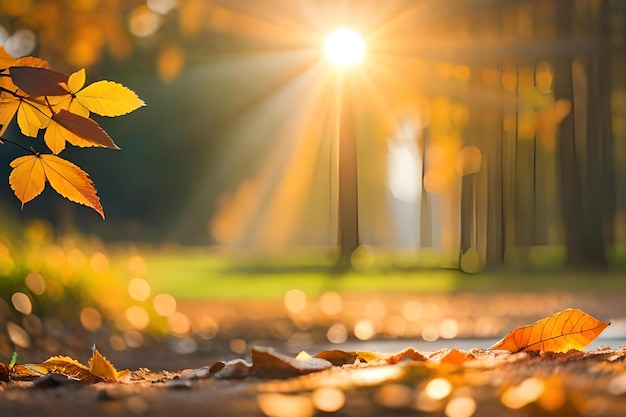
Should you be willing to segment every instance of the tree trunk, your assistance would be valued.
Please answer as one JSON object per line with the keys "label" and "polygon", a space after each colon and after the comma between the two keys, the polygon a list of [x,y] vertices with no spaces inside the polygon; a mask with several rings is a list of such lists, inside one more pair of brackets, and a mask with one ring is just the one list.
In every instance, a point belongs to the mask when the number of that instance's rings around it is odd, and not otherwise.
{"label": "tree trunk", "polygon": [[352,93],[348,80],[344,78],[340,93],[340,107],[339,148],[339,191],[338,202],[339,208],[338,219],[339,225],[338,236],[340,251],[338,262],[336,266],[338,270],[343,271],[351,268],[351,255],[359,244],[358,219],[358,180],[356,134],[355,120],[351,101]]}
{"label": "tree trunk", "polygon": [[[610,86],[608,52],[603,41],[604,35],[602,21],[608,14],[608,5],[603,1],[597,15],[591,15],[592,21],[590,35],[596,39],[599,49],[583,61],[586,86],[574,85],[572,71],[573,59],[560,59],[555,62],[555,95],[557,99],[567,99],[575,104],[575,89],[584,89],[588,92],[587,102],[581,105],[582,109],[574,105],[572,111],[560,125],[557,152],[559,164],[561,205],[567,255],[566,264],[570,267],[582,267],[601,268],[606,266],[606,250],[613,223],[614,210],[613,203],[614,190],[613,165],[611,157]],[[574,4],[572,0],[556,0],[555,26],[558,38],[564,40],[572,37]],[[586,128],[584,132],[575,132],[575,119],[578,117],[586,119]],[[579,152],[576,143],[576,134],[584,136],[585,152]]]}

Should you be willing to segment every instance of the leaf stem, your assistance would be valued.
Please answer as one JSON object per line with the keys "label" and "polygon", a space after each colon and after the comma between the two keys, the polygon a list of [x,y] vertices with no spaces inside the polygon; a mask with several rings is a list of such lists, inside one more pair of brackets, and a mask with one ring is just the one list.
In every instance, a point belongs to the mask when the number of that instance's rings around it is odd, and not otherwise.
{"label": "leaf stem", "polygon": [[8,143],[18,147],[26,151],[35,155],[39,153],[32,148],[28,148],[12,140],[0,137],[0,144]]}

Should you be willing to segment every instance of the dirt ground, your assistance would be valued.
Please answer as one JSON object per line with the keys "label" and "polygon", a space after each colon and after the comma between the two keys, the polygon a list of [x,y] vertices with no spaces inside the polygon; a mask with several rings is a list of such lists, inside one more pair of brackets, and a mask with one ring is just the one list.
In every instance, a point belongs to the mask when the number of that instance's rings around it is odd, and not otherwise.
{"label": "dirt ground", "polygon": [[[0,382],[0,415],[5,416],[204,416],[271,416],[275,417],[350,416],[442,416],[451,417],[498,416],[626,416],[626,350],[618,346],[626,336],[623,325],[626,315],[622,294],[608,293],[583,294],[569,293],[509,294],[464,293],[448,295],[401,294],[378,296],[354,294],[343,296],[343,312],[339,315],[322,314],[312,301],[305,311],[289,312],[279,300],[260,303],[232,302],[185,302],[180,307],[192,320],[203,320],[208,313],[220,326],[209,340],[196,335],[197,347],[193,352],[179,353],[172,340],[147,341],[144,347],[117,352],[98,344],[99,348],[118,369],[129,368],[136,378],[125,383],[100,382],[94,383],[71,382],[65,378],[47,377],[31,381]],[[569,307],[578,308],[612,324],[597,342],[583,353],[555,354],[518,354],[498,356],[478,346],[484,338],[499,338],[517,326],[529,324],[542,317]],[[289,378],[249,376],[245,378],[214,378],[208,368],[217,361],[226,362],[239,358],[250,361],[250,349],[258,345],[271,347],[287,355],[294,355],[301,349],[313,354],[324,349],[380,351],[382,346],[389,354],[410,345],[430,359],[425,361],[408,359],[394,364],[379,360],[342,365]],[[421,319],[435,323],[452,320],[457,323],[457,338],[426,343],[406,325],[400,338],[393,338],[383,325],[405,312],[408,304],[421,308]],[[369,341],[359,341],[350,334],[344,343],[330,344],[327,338],[328,327],[341,321],[348,328],[367,316],[381,326]],[[72,356],[84,363],[89,354],[85,347],[93,340],[59,344],[58,354]],[[455,347],[473,360],[449,363],[433,359]],[[44,361],[50,354],[34,349],[19,354],[18,363]],[[234,352],[232,340],[244,341],[245,352]],[[444,386],[442,393],[429,386],[435,380]]]}

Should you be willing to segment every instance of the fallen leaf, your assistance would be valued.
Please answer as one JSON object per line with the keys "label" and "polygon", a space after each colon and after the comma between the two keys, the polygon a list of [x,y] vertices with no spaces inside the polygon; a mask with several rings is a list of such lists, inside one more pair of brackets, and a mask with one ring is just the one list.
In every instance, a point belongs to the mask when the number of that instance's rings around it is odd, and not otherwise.
{"label": "fallen leaf", "polygon": [[358,358],[358,353],[353,351],[331,350],[325,350],[320,352],[313,357],[317,358],[327,360],[335,366],[340,366],[346,364],[353,364]]}
{"label": "fallen leaf", "polygon": [[332,363],[324,359],[313,357],[307,360],[301,360],[285,355],[279,353],[270,348],[257,347],[251,350],[252,363],[251,374],[258,377],[269,378],[288,378],[324,370],[333,366]]}
{"label": "fallen leaf", "polygon": [[[440,364],[460,365],[475,358],[471,353],[465,352],[455,348],[447,349],[439,353],[437,359]],[[433,357],[430,358],[433,359]]]}
{"label": "fallen leaf", "polygon": [[38,378],[47,375],[49,372],[45,366],[41,364],[17,364],[12,366],[10,372],[10,378],[14,380],[20,380]]}
{"label": "fallen leaf", "polygon": [[[0,362],[0,381],[8,382],[9,380],[9,375],[10,371],[8,366],[3,363]],[[0,57],[1,59],[1,55]]]}
{"label": "fallen leaf", "polygon": [[410,347],[406,349],[391,356],[387,360],[389,364],[396,364],[405,361],[411,361],[411,362],[415,361],[424,362],[428,361],[428,358]]}
{"label": "fallen leaf", "polygon": [[600,321],[580,310],[574,309],[567,309],[540,320],[533,324],[515,329],[489,349],[494,350],[505,350],[510,352],[531,351],[553,352],[557,353],[566,352],[573,349],[582,350],[602,332],[611,323]]}
{"label": "fallen leaf", "polygon": [[55,191],[72,201],[92,208],[104,218],[104,212],[92,182],[86,173],[77,166],[68,161],[54,155],[44,154],[37,154],[18,157],[9,164],[13,169],[9,177],[9,182],[18,199],[24,204],[39,195],[43,191],[46,179]]}
{"label": "fallen leaf", "polygon": [[53,356],[41,364],[47,369],[49,373],[59,374],[64,376],[71,380],[81,381],[85,381],[92,377],[91,373],[87,367],[71,357],[63,356]]}
{"label": "fallen leaf", "polygon": [[252,365],[248,363],[242,359],[236,359],[231,361],[225,362],[219,361],[215,363],[210,367],[209,372],[214,378],[221,379],[235,379],[244,378],[249,376]]}
{"label": "fallen leaf", "polygon": [[89,370],[91,374],[98,378],[111,381],[118,382],[118,372],[112,364],[95,348],[92,355],[88,362]]}

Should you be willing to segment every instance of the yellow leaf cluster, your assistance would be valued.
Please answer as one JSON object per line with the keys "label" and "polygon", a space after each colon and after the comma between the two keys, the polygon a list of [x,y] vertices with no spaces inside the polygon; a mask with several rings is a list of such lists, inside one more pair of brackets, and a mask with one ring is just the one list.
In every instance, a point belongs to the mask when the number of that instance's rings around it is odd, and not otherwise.
{"label": "yellow leaf cluster", "polygon": [[[90,113],[110,117],[124,115],[146,105],[135,92],[118,83],[104,80],[95,82],[86,86],[86,73],[83,68],[69,76],[50,70],[47,61],[32,57],[14,59],[0,45],[0,140],[11,122],[15,118],[22,134],[28,137],[38,138],[40,130],[45,129],[44,142],[53,154],[42,154],[30,148],[31,155],[18,157],[10,163],[13,170],[10,175],[9,182],[18,199],[24,204],[39,195],[43,190],[47,180],[55,191],[71,201],[91,207],[104,218],[104,213],[95,189],[87,174],[77,166],[57,156],[65,148],[67,143],[80,147],[102,147],[119,149],[108,134],[90,117]],[[17,145],[28,151],[25,146]]]}

